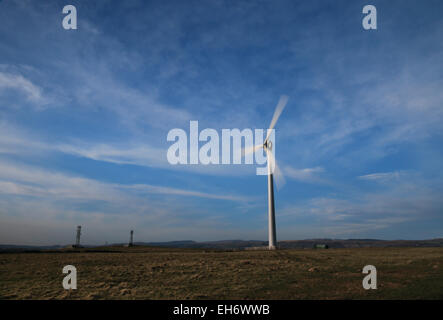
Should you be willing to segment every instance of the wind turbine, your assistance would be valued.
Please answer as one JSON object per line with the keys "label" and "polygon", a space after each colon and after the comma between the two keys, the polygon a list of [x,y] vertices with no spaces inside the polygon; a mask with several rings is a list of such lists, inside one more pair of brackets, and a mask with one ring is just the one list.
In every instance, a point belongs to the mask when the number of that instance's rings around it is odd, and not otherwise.
{"label": "wind turbine", "polygon": [[262,145],[253,146],[247,149],[243,149],[243,156],[252,152],[254,153],[261,148],[265,150],[267,158],[268,174],[268,228],[269,250],[275,250],[277,242],[276,237],[275,209],[274,200],[274,173],[275,175],[277,184],[281,187],[284,183],[284,178],[282,173],[276,163],[276,161],[272,151],[274,147],[269,139],[271,133],[288,101],[288,96],[285,95],[281,96],[276,108],[268,130],[267,131],[267,135]]}

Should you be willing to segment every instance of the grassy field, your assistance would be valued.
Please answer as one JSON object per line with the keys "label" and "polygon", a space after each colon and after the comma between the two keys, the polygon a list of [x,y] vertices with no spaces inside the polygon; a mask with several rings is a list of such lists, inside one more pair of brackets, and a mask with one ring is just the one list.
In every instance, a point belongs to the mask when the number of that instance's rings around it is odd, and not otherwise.
{"label": "grassy field", "polygon": [[[96,252],[88,252],[84,249],[77,252],[66,250],[42,253],[0,253],[0,299],[6,299],[443,299],[443,248],[367,248],[312,250],[246,251],[213,251],[140,247],[127,248],[116,247]],[[62,267],[69,264],[76,266],[78,274],[78,289],[69,291],[62,288]],[[362,268],[369,264],[376,266],[378,275],[378,290],[364,290],[362,286]]]}

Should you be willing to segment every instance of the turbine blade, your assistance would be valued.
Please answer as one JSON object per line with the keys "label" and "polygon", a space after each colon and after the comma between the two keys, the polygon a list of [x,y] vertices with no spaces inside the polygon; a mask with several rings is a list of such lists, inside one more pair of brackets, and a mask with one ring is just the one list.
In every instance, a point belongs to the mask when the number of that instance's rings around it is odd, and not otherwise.
{"label": "turbine blade", "polygon": [[255,153],[256,151],[262,147],[264,147],[261,145],[257,145],[249,147],[245,148],[242,148],[241,151],[241,156],[244,157],[249,154],[251,153]]}
{"label": "turbine blade", "polygon": [[278,165],[276,165],[275,168],[275,175],[274,175],[276,183],[277,189],[279,189],[283,188],[286,182],[286,181],[283,174]]}
{"label": "turbine blade", "polygon": [[268,160],[272,162],[274,165],[274,169],[273,176],[274,176],[277,188],[280,189],[284,186],[286,182],[282,171],[280,169],[276,162],[275,158],[272,153],[273,152],[267,152]]}
{"label": "turbine blade", "polygon": [[[280,116],[288,101],[289,97],[285,95],[282,95],[277,105],[272,119],[268,130],[270,130],[274,128]],[[265,140],[269,138],[270,133],[268,133]]]}

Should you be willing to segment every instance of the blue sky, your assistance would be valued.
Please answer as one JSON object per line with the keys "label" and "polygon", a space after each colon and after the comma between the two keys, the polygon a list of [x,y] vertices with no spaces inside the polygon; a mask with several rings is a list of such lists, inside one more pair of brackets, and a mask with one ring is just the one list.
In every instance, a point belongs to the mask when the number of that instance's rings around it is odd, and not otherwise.
{"label": "blue sky", "polygon": [[[255,176],[255,166],[172,166],[166,160],[168,131],[176,127],[189,131],[189,120],[199,120],[199,128],[260,128],[268,126],[280,95],[289,95],[289,101],[276,127],[276,157],[287,183],[276,191],[277,236],[279,240],[326,237],[345,238],[417,239],[443,237],[443,125],[443,26],[441,1],[74,1],[3,1],[0,9],[0,243],[40,244],[71,243],[74,239],[76,225],[83,225],[83,242],[93,244],[128,240],[130,229],[135,229],[135,241],[250,239],[267,239],[266,176]],[[367,4],[375,4],[378,14],[378,29],[367,31],[362,28],[362,7]],[[75,4],[78,15],[78,30],[64,30],[62,9],[65,4]]]}

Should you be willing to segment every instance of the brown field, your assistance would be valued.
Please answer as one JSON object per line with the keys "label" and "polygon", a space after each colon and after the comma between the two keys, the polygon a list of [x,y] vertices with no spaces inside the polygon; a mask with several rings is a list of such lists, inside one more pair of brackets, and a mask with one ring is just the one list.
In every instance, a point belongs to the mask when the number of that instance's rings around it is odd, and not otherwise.
{"label": "brown field", "polygon": [[[443,248],[363,248],[316,250],[242,251],[218,251],[140,247],[126,248],[115,247],[100,251],[82,249],[77,251],[63,250],[40,253],[0,253],[0,299],[6,299],[443,299]],[[69,264],[76,266],[78,274],[78,289],[69,291],[62,288],[62,267]],[[362,286],[362,267],[369,264],[376,266],[378,275],[378,290],[364,290]]]}

